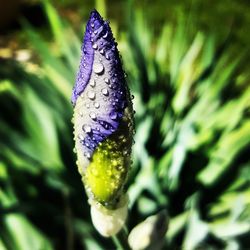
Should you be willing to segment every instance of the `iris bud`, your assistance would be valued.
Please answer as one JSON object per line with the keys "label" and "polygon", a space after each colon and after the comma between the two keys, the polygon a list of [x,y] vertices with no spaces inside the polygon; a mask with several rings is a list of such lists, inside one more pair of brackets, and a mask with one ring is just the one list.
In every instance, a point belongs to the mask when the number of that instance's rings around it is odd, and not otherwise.
{"label": "iris bud", "polygon": [[[82,47],[82,54],[80,64],[72,94],[72,103],[74,107],[74,114],[73,118],[75,146],[77,157],[77,165],[90,201],[92,218],[94,225],[98,228],[95,217],[101,218],[104,214],[103,220],[108,217],[113,210],[114,219],[118,210],[125,222],[127,211],[124,201],[124,185],[127,179],[131,163],[131,150],[133,142],[134,125],[133,110],[130,93],[125,78],[117,46],[108,22],[104,21],[97,11],[95,10],[91,12],[89,20],[87,24]],[[99,232],[104,235],[109,236],[109,232]],[[118,231],[113,229],[112,232]],[[108,218],[112,220],[112,216]]]}

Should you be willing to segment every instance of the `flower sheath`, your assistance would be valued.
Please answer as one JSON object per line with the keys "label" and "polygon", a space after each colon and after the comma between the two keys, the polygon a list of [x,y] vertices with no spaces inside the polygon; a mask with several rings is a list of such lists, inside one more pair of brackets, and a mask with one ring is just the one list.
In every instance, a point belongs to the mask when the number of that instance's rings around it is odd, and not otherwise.
{"label": "flower sheath", "polygon": [[133,111],[130,93],[126,83],[124,73],[117,48],[117,44],[114,39],[108,22],[103,20],[97,11],[95,10],[91,12],[89,20],[87,24],[82,47],[82,55],[75,85],[73,89],[72,98],[72,103],[74,107],[74,114],[73,118],[74,128],[74,136],[76,148],[78,169],[82,177],[85,188],[90,200],[95,201],[110,209],[115,209],[122,194],[125,181],[126,181],[131,160],[131,150],[133,139],[134,124],[133,119]]}

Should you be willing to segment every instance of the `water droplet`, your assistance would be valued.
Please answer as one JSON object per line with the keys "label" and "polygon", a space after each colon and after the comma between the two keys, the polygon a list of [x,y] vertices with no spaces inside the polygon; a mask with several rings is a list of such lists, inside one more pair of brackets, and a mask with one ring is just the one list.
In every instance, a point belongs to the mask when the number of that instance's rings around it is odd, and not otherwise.
{"label": "water droplet", "polygon": [[98,172],[96,168],[92,168],[91,171],[91,172],[94,176],[98,176]]}
{"label": "water droplet", "polygon": [[112,174],[112,172],[109,168],[106,173],[107,175],[111,176]]}
{"label": "water droplet", "polygon": [[93,112],[92,111],[89,115],[91,119],[96,120],[96,118],[97,118],[95,113]]}
{"label": "water droplet", "polygon": [[83,116],[83,112],[80,111],[79,114],[82,118]]}
{"label": "water droplet", "polygon": [[86,156],[89,160],[91,156],[89,152],[87,152],[86,155]]}
{"label": "water droplet", "polygon": [[83,125],[82,129],[83,127],[83,129],[86,133],[90,133],[92,130],[90,126],[88,125]]}
{"label": "water droplet", "polygon": [[94,28],[95,24],[94,26],[94,23],[91,23],[91,27]]}
{"label": "water droplet", "polygon": [[87,95],[90,100],[94,100],[96,95],[95,96],[95,92],[93,91],[89,91],[87,94]]}
{"label": "water droplet", "polygon": [[108,36],[108,32],[107,32],[102,36],[105,40]]}
{"label": "water droplet", "polygon": [[89,103],[86,103],[85,105],[88,110],[90,107]]}
{"label": "water droplet", "polygon": [[104,50],[102,48],[100,51],[100,54],[104,55]]}
{"label": "water droplet", "polygon": [[[123,169],[123,166],[121,165],[117,165],[116,169],[119,171]],[[126,150],[126,154],[123,155],[127,155],[127,151]]]}
{"label": "water droplet", "polygon": [[84,141],[84,136],[81,134],[79,134],[78,137],[78,139],[82,141],[83,139]]}
{"label": "water droplet", "polygon": [[131,95],[131,99],[133,100],[135,98],[134,95]]}
{"label": "water droplet", "polygon": [[96,43],[95,42],[92,46],[92,48],[96,50],[98,47]]}
{"label": "water droplet", "polygon": [[97,102],[94,103],[95,108],[97,108],[97,110],[100,106],[101,105]]}
{"label": "water droplet", "polygon": [[102,63],[94,63],[93,68],[94,72],[97,74],[102,74],[104,70],[104,67]]}
{"label": "water droplet", "polygon": [[111,57],[107,54],[105,54],[105,57],[108,61],[110,58]]}
{"label": "water droplet", "polygon": [[111,81],[107,78],[104,79],[105,83],[109,84],[110,82]]}
{"label": "water droplet", "polygon": [[109,93],[107,89],[105,88],[104,87],[101,91],[103,95],[108,96]]}
{"label": "water droplet", "polygon": [[92,79],[92,81],[91,79],[89,84],[91,87],[95,87],[96,83],[95,80]]}
{"label": "water droplet", "polygon": [[112,112],[110,113],[110,117],[112,120],[116,120],[117,118],[117,113],[116,112]]}

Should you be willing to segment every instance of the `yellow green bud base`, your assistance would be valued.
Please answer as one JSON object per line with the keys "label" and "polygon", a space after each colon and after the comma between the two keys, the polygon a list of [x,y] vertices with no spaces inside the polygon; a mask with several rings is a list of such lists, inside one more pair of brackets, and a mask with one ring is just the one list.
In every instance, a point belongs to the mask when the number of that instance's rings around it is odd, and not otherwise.
{"label": "yellow green bud base", "polygon": [[126,221],[128,210],[128,197],[125,193],[125,195],[122,195],[116,207],[116,209],[111,209],[113,210],[108,209],[99,203],[90,199],[89,198],[89,202],[91,207],[91,214],[92,222],[97,231],[103,236],[106,237],[110,237],[115,235],[121,230],[124,225]]}
{"label": "yellow green bud base", "polygon": [[131,158],[130,158],[133,139],[132,140],[133,130],[133,125],[130,112],[126,110],[120,124],[119,128],[105,140],[98,145],[91,158],[90,162],[82,176],[82,179],[89,197],[90,198],[100,203],[109,209],[116,209],[118,200],[123,192],[123,188],[126,181],[131,163]]}

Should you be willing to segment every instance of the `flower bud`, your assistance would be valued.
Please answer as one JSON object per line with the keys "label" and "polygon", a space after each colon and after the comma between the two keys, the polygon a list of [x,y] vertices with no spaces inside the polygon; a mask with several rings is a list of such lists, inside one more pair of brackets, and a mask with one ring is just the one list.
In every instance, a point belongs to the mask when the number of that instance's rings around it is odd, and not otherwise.
{"label": "flower bud", "polygon": [[118,233],[124,225],[127,217],[128,207],[128,200],[127,195],[123,195],[120,199],[120,201],[117,205],[116,209],[112,210],[106,208],[100,204],[92,201],[91,204],[91,216],[93,224],[97,230],[101,235],[105,237],[109,237],[114,235]]}
{"label": "flower bud", "polygon": [[145,220],[134,227],[130,233],[128,238],[128,242],[132,250],[141,250],[146,249],[150,250],[161,249],[163,243],[164,237],[166,233],[168,225],[168,219],[167,215],[166,210],[162,210],[162,211],[155,215],[149,217]]}
{"label": "flower bud", "polygon": [[[102,231],[98,229],[104,235],[110,235],[109,230],[112,232],[118,231],[126,219],[127,209],[125,205],[121,206],[119,202],[120,198],[123,194],[123,188],[127,178],[131,162],[131,151],[133,140],[134,126],[132,102],[129,90],[125,80],[124,73],[117,48],[117,44],[114,40],[113,35],[108,22],[104,21],[95,9],[90,15],[86,28],[82,49],[82,55],[80,65],[72,95],[72,103],[74,107],[74,117],[73,115],[75,147],[77,155],[77,164],[88,196],[91,201],[91,211],[93,222],[97,228],[104,228],[99,226],[96,218],[103,219],[104,224],[110,221],[111,229]],[[115,218],[119,218],[117,226],[114,222]]]}

